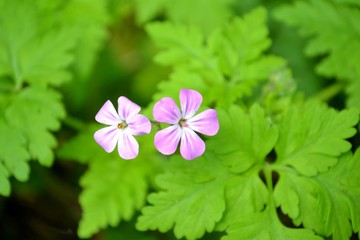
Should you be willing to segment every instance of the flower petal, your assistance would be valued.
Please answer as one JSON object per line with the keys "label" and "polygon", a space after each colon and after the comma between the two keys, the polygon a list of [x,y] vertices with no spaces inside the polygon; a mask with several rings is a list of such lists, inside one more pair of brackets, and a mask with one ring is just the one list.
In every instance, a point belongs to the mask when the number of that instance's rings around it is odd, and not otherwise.
{"label": "flower petal", "polygon": [[173,126],[168,127],[157,132],[155,136],[155,140],[154,142],[155,146],[158,150],[160,152],[165,155],[169,155],[174,153],[176,151],[178,143],[179,143],[182,132],[181,128],[177,125],[173,125]]}
{"label": "flower petal", "polygon": [[117,124],[119,121],[119,117],[113,105],[110,100],[107,100],[105,103],[98,112],[95,117],[96,121],[103,124],[112,125]]}
{"label": "flower petal", "polygon": [[191,129],[198,132],[209,136],[213,136],[214,135],[218,132],[219,128],[219,124],[218,120],[217,113],[214,109],[209,109],[202,112],[191,118],[186,122]]}
{"label": "flower petal", "polygon": [[153,115],[156,121],[164,123],[175,124],[177,124],[181,118],[181,114],[179,109],[178,107],[172,98],[166,97],[158,101],[155,105],[153,109]]}
{"label": "flower petal", "polygon": [[131,134],[136,136],[139,135],[146,134],[150,133],[151,129],[151,123],[147,117],[141,114],[136,114],[127,121],[128,127],[131,133]]}
{"label": "flower petal", "polygon": [[140,113],[141,107],[131,101],[127,98],[123,96],[120,96],[118,99],[118,113],[121,119],[122,120],[126,120],[133,115]]}
{"label": "flower petal", "polygon": [[102,147],[103,147],[106,152],[112,152],[115,148],[116,144],[117,144],[120,131],[119,130],[116,126],[109,126],[104,128],[103,128],[95,132],[94,137],[95,141]]}
{"label": "flower petal", "polygon": [[185,119],[188,119],[192,117],[196,112],[199,108],[202,102],[202,95],[198,92],[194,90],[186,89],[181,89],[180,94],[180,101],[182,114]]}
{"label": "flower petal", "polygon": [[192,160],[200,156],[204,153],[205,149],[205,144],[203,140],[192,130],[188,128],[183,128],[183,136],[181,137],[180,152],[183,157],[187,160]]}
{"label": "flower petal", "polygon": [[123,131],[121,131],[118,142],[118,152],[121,158],[128,160],[133,159],[137,157],[139,151],[139,147],[138,143],[135,138],[131,135],[129,131],[125,130]]}

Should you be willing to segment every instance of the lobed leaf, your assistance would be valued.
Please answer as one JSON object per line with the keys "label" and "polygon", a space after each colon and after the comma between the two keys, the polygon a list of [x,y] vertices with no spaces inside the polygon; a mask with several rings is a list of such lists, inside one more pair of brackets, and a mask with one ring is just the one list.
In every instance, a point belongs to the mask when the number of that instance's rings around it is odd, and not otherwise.
{"label": "lobed leaf", "polygon": [[149,185],[147,179],[150,173],[149,164],[139,159],[135,161],[124,161],[118,158],[115,153],[108,157],[105,152],[103,159],[97,159],[90,162],[89,169],[81,179],[80,184],[84,189],[80,196],[80,202],[83,212],[78,231],[79,236],[83,238],[87,238],[101,229],[109,225],[115,227],[121,220],[125,220],[129,221],[134,215],[136,210],[138,210],[144,205]]}
{"label": "lobed leaf", "polygon": [[280,221],[275,210],[274,204],[270,204],[263,212],[259,212],[245,215],[242,220],[240,220],[236,223],[232,224],[227,230],[227,235],[220,240],[250,240],[254,239],[271,240],[275,239],[278,240],[286,240],[290,239],[295,240],[301,240],[305,239],[314,240],[319,240],[324,239],[314,234],[311,230],[307,229],[294,229],[285,227]]}
{"label": "lobed leaf", "polygon": [[[207,37],[196,27],[183,24],[166,22],[164,23],[157,22],[148,24],[146,30],[157,46],[163,49],[156,55],[155,60],[159,63],[172,66],[174,70],[169,82],[162,83],[160,87],[161,91],[160,95],[170,92],[179,91],[181,86],[194,86],[191,79],[196,79],[196,90],[202,91],[205,95],[204,99],[210,103],[215,103],[219,106],[223,107],[227,107],[239,99],[252,94],[255,87],[259,86],[260,82],[267,79],[278,69],[283,67],[285,63],[283,59],[270,55],[265,55],[264,52],[270,45],[270,40],[267,35],[268,31],[266,25],[266,11],[262,8],[258,8],[241,18],[236,18],[222,28],[215,30]],[[180,74],[185,78],[179,78]]]}
{"label": "lobed leaf", "polygon": [[31,157],[31,158],[36,159],[43,165],[48,166],[52,164],[54,156],[53,155],[52,150],[56,145],[56,138],[48,131],[57,131],[60,127],[60,119],[64,118],[65,114],[64,108],[61,102],[60,94],[53,90],[44,88],[33,87],[29,87],[16,94],[16,95],[11,103],[5,110],[5,118],[7,123],[14,129],[23,135],[27,142],[27,150]]}
{"label": "lobed leaf", "polygon": [[5,123],[3,118],[0,118],[0,130],[1,134],[0,141],[0,194],[5,196],[9,196],[11,191],[11,187],[8,179],[12,174],[18,181],[26,181],[29,175],[30,169],[28,165],[28,162],[30,158],[29,154],[26,150],[26,139],[22,134],[15,130]]}
{"label": "lobed leaf", "polygon": [[358,172],[355,170],[359,168],[360,160],[358,150],[353,157],[350,153],[343,155],[340,159],[338,164],[329,171],[314,177],[306,177],[300,176],[290,169],[279,169],[280,178],[274,192],[277,205],[294,220],[295,225],[303,224],[307,228],[312,229],[319,234],[327,237],[331,235],[333,240],[349,239],[353,232],[358,232],[360,228],[360,190],[359,186],[360,180]]}
{"label": "lobed leaf", "polygon": [[215,0],[211,1],[203,0],[135,0],[136,13],[137,23],[143,24],[162,14],[169,20],[172,22],[190,24],[197,26],[205,33],[209,33],[214,29],[219,27],[227,21],[233,13],[230,7],[234,2],[234,0]]}
{"label": "lobed leaf", "polygon": [[225,201],[224,196],[225,186],[224,182],[229,176],[226,169],[216,157],[209,153],[207,153],[194,161],[185,161],[180,157],[172,157],[170,165],[167,169],[167,172],[161,175],[157,179],[157,183],[163,190],[157,193],[150,194],[148,200],[151,205],[142,209],[142,214],[139,218],[136,226],[138,230],[153,230],[157,229],[162,232],[168,231],[173,227],[176,238],[198,239],[206,232],[210,232],[214,230],[216,222],[220,220],[225,209]]}
{"label": "lobed leaf", "polygon": [[278,128],[272,124],[270,119],[266,118],[264,110],[259,105],[255,104],[249,109],[249,113],[245,113],[240,107],[233,106],[227,111],[220,109],[218,111],[218,116],[221,126],[217,136],[208,142],[208,148],[215,152],[230,168],[232,172],[239,173],[244,172],[256,164],[264,164],[266,157],[274,147],[278,139]]}
{"label": "lobed leaf", "polygon": [[104,151],[101,147],[97,145],[93,137],[94,132],[99,129],[99,125],[90,125],[62,147],[59,153],[60,158],[76,160],[80,162],[89,164],[89,170],[84,174],[80,180],[80,184],[83,188],[80,198],[80,202],[83,212],[79,225],[78,233],[80,237],[87,238],[100,230],[109,226],[116,226],[123,220],[128,221],[134,216],[135,212],[145,205],[147,193],[153,177],[160,170],[157,161],[158,157],[152,145],[153,135],[146,135],[139,137],[140,152],[136,160],[132,161],[127,161],[120,159],[116,149],[113,153],[109,154]]}
{"label": "lobed leaf", "polygon": [[[44,85],[49,84],[57,86],[71,77],[66,69],[72,61],[72,56],[70,53],[75,44],[76,37],[74,37],[75,32],[72,27],[64,28],[51,24],[55,21],[51,17],[52,12],[40,12],[36,5],[29,1],[22,1],[20,5],[13,1],[5,0],[0,3],[1,12],[0,15],[0,27],[2,30],[0,33],[0,71],[0,75],[10,75],[19,89],[24,82]],[[40,24],[42,16],[46,19],[48,24]]]}
{"label": "lobed leaf", "polygon": [[230,179],[226,183],[225,195],[226,203],[226,209],[223,216],[222,220],[217,224],[216,229],[218,231],[225,231],[228,227],[242,219],[244,220],[251,221],[247,217],[248,214],[252,214],[256,212],[261,212],[266,204],[269,197],[269,193],[266,186],[259,176],[261,169],[260,167],[254,167],[245,173],[239,174]]}
{"label": "lobed leaf", "polygon": [[359,114],[355,109],[345,110],[339,112],[333,109],[329,108],[324,104],[314,101],[310,101],[301,106],[294,106],[285,114],[279,126],[280,133],[278,142],[275,147],[277,156],[276,164],[289,165],[295,168],[300,174],[308,176],[313,176],[321,172],[328,171],[329,168],[337,164],[338,158],[341,154],[346,152],[351,148],[351,144],[346,139],[352,137],[356,132],[354,125],[358,122]]}
{"label": "lobed leaf", "polygon": [[[74,67],[76,75],[81,79],[84,79],[88,77],[94,65],[100,50],[107,36],[107,26],[109,21],[108,17],[107,4],[107,0],[73,0],[64,6],[62,21],[64,25],[70,28],[76,28],[76,33],[78,37],[76,39],[76,46],[74,50]],[[68,35],[68,37],[72,35]]]}
{"label": "lobed leaf", "polygon": [[31,158],[38,161],[43,165],[48,166],[52,164],[54,156],[52,150],[57,144],[55,137],[49,132],[58,130],[60,126],[60,120],[66,115],[58,93],[50,89],[37,87],[29,87],[19,92],[2,96],[0,107],[1,107],[0,122],[1,135],[0,142],[0,178],[1,194],[10,195],[10,188],[7,178],[13,175],[20,181],[27,181],[30,171],[28,162]]}
{"label": "lobed leaf", "polygon": [[[360,10],[348,4],[359,4],[358,0],[339,0],[335,1],[317,0],[310,0],[306,1],[296,1],[294,4],[282,6],[275,11],[275,17],[289,25],[298,27],[303,36],[311,37],[305,50],[307,55],[313,57],[319,56],[323,58],[317,66],[316,71],[321,75],[329,78],[334,77],[340,80],[347,80],[353,85],[359,85],[360,77],[360,71],[357,64],[360,60],[360,28],[358,22],[360,22]],[[348,91],[350,98],[348,101],[348,106],[353,106],[353,99],[358,95],[356,91]]]}

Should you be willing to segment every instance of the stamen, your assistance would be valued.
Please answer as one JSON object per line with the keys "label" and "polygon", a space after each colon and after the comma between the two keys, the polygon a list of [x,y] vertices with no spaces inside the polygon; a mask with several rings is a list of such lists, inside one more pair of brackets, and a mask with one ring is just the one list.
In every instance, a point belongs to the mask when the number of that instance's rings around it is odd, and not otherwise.
{"label": "stamen", "polygon": [[127,127],[129,125],[125,122],[122,122],[118,124],[117,127],[119,129],[123,129]]}
{"label": "stamen", "polygon": [[181,119],[178,124],[182,127],[188,127],[189,125],[185,122],[188,120],[184,119]]}

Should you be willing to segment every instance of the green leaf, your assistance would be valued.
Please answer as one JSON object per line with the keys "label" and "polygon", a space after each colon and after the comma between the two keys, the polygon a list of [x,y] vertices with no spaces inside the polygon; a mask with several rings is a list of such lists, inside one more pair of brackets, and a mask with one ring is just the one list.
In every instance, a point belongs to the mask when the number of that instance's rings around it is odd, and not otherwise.
{"label": "green leaf", "polygon": [[151,165],[142,159],[136,159],[136,161],[125,161],[119,158],[116,153],[107,156],[104,151],[104,157],[91,161],[89,168],[85,175],[81,178],[80,183],[84,190],[80,196],[80,203],[83,210],[83,214],[79,226],[78,233],[80,237],[87,238],[100,229],[104,228],[109,225],[116,226],[122,220],[130,220],[136,212],[144,205],[149,185],[147,179],[151,172]]}
{"label": "green leaf", "polygon": [[135,5],[136,9],[136,20],[138,24],[143,24],[150,21],[160,13],[163,9],[165,5],[167,0],[134,0]]}
{"label": "green leaf", "polygon": [[56,92],[47,88],[29,87],[17,93],[7,94],[0,94],[0,128],[1,132],[0,145],[0,193],[8,196],[10,193],[10,186],[7,179],[12,175],[19,181],[27,181],[30,170],[28,162],[31,159],[39,161],[41,165],[49,166],[52,164],[54,156],[52,150],[56,145],[56,140],[50,131],[55,131],[59,129],[60,125],[60,120],[64,117],[65,112],[60,100],[60,95]]}
{"label": "green leaf", "polygon": [[53,157],[52,148],[56,147],[56,140],[52,134],[48,131],[57,131],[60,127],[60,119],[64,118],[65,114],[64,108],[61,102],[61,98],[59,94],[53,90],[44,88],[29,87],[17,93],[5,111],[5,118],[7,123],[13,128],[25,137],[27,144],[27,150],[31,157],[38,160],[42,165],[49,166],[53,163]]}
{"label": "green leaf", "polygon": [[238,222],[231,225],[227,230],[227,235],[220,240],[250,240],[254,239],[269,240],[302,240],[306,239],[311,240],[321,240],[322,238],[314,234],[311,230],[305,229],[293,229],[285,227],[280,221],[274,207],[271,203],[263,212],[259,212],[251,214],[245,214]]}
{"label": "green leaf", "polygon": [[142,215],[138,218],[137,227],[138,230],[153,230],[157,229],[161,232],[165,232],[173,228],[176,238],[186,237],[186,239],[197,239],[204,235],[205,231],[210,232],[214,230],[215,224],[220,220],[225,209],[225,201],[224,196],[225,186],[224,181],[231,176],[227,172],[226,168],[215,156],[210,153],[206,153],[202,156],[194,161],[185,161],[179,156],[172,157],[166,172],[157,178],[157,183],[163,190],[157,193],[150,194],[148,201],[152,204],[142,209]]}
{"label": "green leaf", "polygon": [[159,171],[158,160],[158,156],[153,145],[153,134],[140,136],[142,137],[138,139],[140,147],[139,156],[134,160],[130,161],[126,161],[120,158],[116,149],[110,154],[106,153],[95,141],[93,137],[95,131],[100,129],[99,125],[90,125],[67,143],[62,148],[59,153],[59,157],[69,159],[76,160],[80,162],[89,164],[89,170],[81,177],[80,184],[83,188],[80,198],[80,202],[83,212],[79,225],[78,233],[80,237],[87,238],[101,229],[111,226],[116,226],[123,220],[128,221],[134,216],[135,212],[145,205],[147,193],[153,177]]}
{"label": "green leaf", "polygon": [[355,5],[359,5],[360,7],[360,1],[358,0],[332,0],[335,2],[343,3],[351,5],[351,4]]}
{"label": "green leaf", "polygon": [[88,163],[94,159],[102,159],[104,156],[104,151],[95,141],[93,136],[96,131],[102,127],[98,124],[94,124],[88,126],[82,131],[63,145],[61,147],[57,154],[61,159],[66,159],[73,160],[77,161],[81,163]]}
{"label": "green leaf", "polygon": [[17,180],[22,181],[26,181],[29,175],[30,169],[27,163],[30,157],[26,149],[26,140],[24,136],[20,133],[5,123],[3,118],[0,118],[0,130],[1,134],[0,143],[0,194],[6,196],[10,196],[10,183],[8,179],[13,174]]}
{"label": "green leaf", "polygon": [[266,118],[264,111],[259,105],[255,104],[250,108],[249,113],[245,113],[240,107],[233,106],[227,111],[220,109],[218,111],[218,116],[220,124],[220,129],[216,138],[212,138],[208,143],[208,148],[215,152],[230,168],[232,172],[239,173],[244,172],[256,164],[263,164],[266,157],[274,147],[278,138],[278,129],[271,122],[271,120]]}
{"label": "green leaf", "polygon": [[[72,60],[72,56],[69,51],[74,47],[76,36],[76,32],[70,27],[65,28],[54,24],[54,13],[50,12],[41,12],[32,1],[23,1],[19,2],[5,0],[0,3],[1,12],[0,15],[0,26],[1,30],[0,35],[0,73],[2,75],[7,74],[13,78],[16,88],[20,88],[24,82],[44,85],[47,84],[58,85],[71,77],[66,70]],[[43,23],[42,19],[45,19]]]}
{"label": "green leaf", "polygon": [[353,81],[348,84],[346,88],[347,98],[347,106],[351,108],[355,108],[360,109],[360,94],[358,94],[360,91],[360,76],[359,75],[357,79],[359,80],[359,81]]}
{"label": "green leaf", "polygon": [[352,79],[355,72],[359,76],[359,70],[356,63],[360,61],[360,30],[357,23],[360,21],[360,12],[357,8],[352,8],[346,5],[332,3],[331,1],[319,0],[313,0],[309,1],[298,1],[293,5],[285,5],[277,10],[275,16],[280,20],[290,25],[299,27],[300,31],[303,35],[312,37],[306,49],[306,53],[310,56],[317,56],[327,54],[327,57],[318,65],[317,70],[320,74],[330,77],[334,76],[340,78]]}
{"label": "green leaf", "polygon": [[218,231],[224,231],[232,224],[237,222],[245,216],[243,215],[251,214],[262,211],[269,197],[269,193],[267,188],[263,181],[259,178],[259,173],[262,169],[258,166],[246,172],[238,175],[230,179],[226,183],[226,189],[225,193],[226,203],[226,209],[223,216],[222,220],[217,224],[216,229]]}
{"label": "green leaf", "polygon": [[276,164],[289,165],[293,167],[300,173],[307,176],[313,176],[320,172],[324,172],[336,164],[338,160],[338,156],[347,151],[351,148],[351,144],[346,139],[352,137],[356,132],[354,125],[359,121],[359,113],[355,109],[339,111],[329,108],[324,104],[314,101],[310,101],[301,106],[294,106],[285,114],[279,126],[280,134],[278,143],[276,145],[276,151],[277,155]]}
{"label": "green leaf", "polygon": [[210,1],[204,0],[135,0],[137,22],[141,24],[146,23],[162,13],[172,22],[191,24],[200,28],[205,33],[209,33],[214,29],[219,27],[226,22],[232,14],[230,6],[235,0],[214,0]]}
{"label": "green leaf", "polygon": [[304,177],[297,174],[290,168],[282,168],[277,170],[280,174],[280,178],[274,193],[277,205],[294,220],[296,225],[302,224],[307,228],[312,229],[316,232],[324,236],[328,236],[332,235],[333,240],[349,239],[353,232],[358,232],[360,228],[360,178],[357,170],[360,166],[360,151],[357,151],[353,157],[350,153],[343,155],[340,159],[338,164],[329,171],[314,177]]}
{"label": "green leaf", "polygon": [[[196,79],[196,83],[199,89],[195,88],[207,96],[203,98],[210,103],[215,103],[219,106],[224,107],[228,107],[237,100],[253,94],[254,89],[260,85],[262,81],[266,80],[277,70],[284,67],[285,61],[278,57],[270,55],[265,55],[264,52],[270,45],[270,40],[267,35],[268,31],[266,25],[266,11],[262,8],[258,8],[241,18],[236,18],[222,28],[212,32],[208,37],[204,36],[199,29],[191,25],[167,22],[163,23],[152,23],[147,25],[146,29],[155,44],[163,49],[156,56],[154,60],[161,64],[173,66],[174,70],[169,83],[162,83],[160,95],[178,90],[179,86],[194,86],[191,80]],[[181,74],[185,77],[182,79],[178,78]]]}
{"label": "green leaf", "polygon": [[198,28],[192,25],[178,24],[167,22],[155,22],[147,25],[146,30],[157,46],[165,49],[157,54],[155,58],[156,62],[166,65],[175,65],[187,67],[198,68],[207,67],[205,68],[216,70],[216,64],[209,54],[209,52],[204,45],[205,37]]}
{"label": "green leaf", "polygon": [[72,0],[64,7],[62,15],[64,25],[76,29],[78,36],[75,49],[74,50],[74,66],[75,72],[79,78],[83,79],[88,77],[95,63],[98,53],[102,46],[107,35],[108,14],[107,9],[107,0]]}

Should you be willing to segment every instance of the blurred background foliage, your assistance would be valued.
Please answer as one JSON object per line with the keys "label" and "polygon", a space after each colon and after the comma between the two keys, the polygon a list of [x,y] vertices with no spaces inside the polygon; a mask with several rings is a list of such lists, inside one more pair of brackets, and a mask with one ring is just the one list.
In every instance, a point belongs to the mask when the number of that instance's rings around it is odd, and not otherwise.
{"label": "blurred background foliage", "polygon": [[[0,64],[1,98],[6,99],[13,80],[17,89],[44,84],[52,90],[61,93],[63,104],[57,111],[61,126],[50,127],[46,130],[56,130],[54,135],[58,143],[48,145],[55,152],[54,163],[50,157],[43,162],[30,161],[30,177],[16,177],[20,182],[11,177],[11,191],[0,197],[0,239],[46,239],[51,240],[78,239],[78,228],[80,236],[94,240],[133,239],[145,240],[166,239],[175,239],[172,233],[142,232],[135,231],[135,219],[146,200],[146,193],[157,188],[153,178],[164,166],[164,159],[153,148],[151,135],[139,139],[141,148],[139,158],[130,163],[118,159],[117,153],[107,154],[92,140],[92,133],[101,126],[94,124],[94,116],[108,98],[114,103],[122,94],[142,106],[151,118],[151,102],[168,93],[168,84],[175,84],[180,78],[193,76],[195,85],[197,77],[177,71],[174,75],[173,66],[161,64],[161,58],[153,59],[165,45],[159,42],[167,40],[157,39],[155,22],[166,21],[175,24],[187,24],[197,27],[206,40],[214,32],[230,22],[237,16],[241,16],[260,6],[267,10],[266,24],[268,28],[269,41],[263,49],[266,55],[278,56],[276,66],[283,66],[259,91],[258,97],[244,100],[251,102],[259,101],[271,114],[275,114],[291,101],[296,90],[296,98],[318,97],[337,108],[342,108],[346,105],[360,107],[356,90],[360,90],[360,52],[360,29],[359,0],[308,1],[266,0],[64,0],[38,0],[34,1],[18,0],[0,0],[1,11],[0,16]],[[19,49],[25,48],[29,50],[20,61],[25,66],[30,60],[40,72],[23,71],[23,80],[4,59],[7,52],[5,43]],[[203,239],[219,239],[221,232],[204,235]],[[38,41],[30,42],[34,34],[39,36]],[[174,87],[172,95],[178,96],[178,88]],[[41,64],[34,63],[34,59],[41,59]],[[112,171],[119,174],[107,174]],[[333,58],[338,59],[334,65]],[[50,67],[52,61],[57,63]]]}

